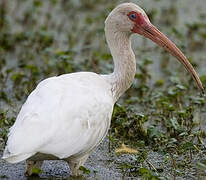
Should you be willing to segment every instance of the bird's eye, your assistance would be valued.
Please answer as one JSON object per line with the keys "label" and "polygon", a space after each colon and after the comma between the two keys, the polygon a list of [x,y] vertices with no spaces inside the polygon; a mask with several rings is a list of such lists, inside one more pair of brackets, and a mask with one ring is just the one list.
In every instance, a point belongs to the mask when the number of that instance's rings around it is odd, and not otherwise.
{"label": "bird's eye", "polygon": [[131,14],[129,15],[130,19],[134,19],[132,20],[136,19],[136,14],[132,13],[134,14]]}

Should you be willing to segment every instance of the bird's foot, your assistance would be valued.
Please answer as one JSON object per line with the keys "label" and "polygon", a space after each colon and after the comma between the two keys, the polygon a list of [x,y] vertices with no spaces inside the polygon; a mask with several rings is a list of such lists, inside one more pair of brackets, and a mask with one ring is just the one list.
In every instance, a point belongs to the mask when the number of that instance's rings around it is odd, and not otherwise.
{"label": "bird's foot", "polygon": [[80,176],[81,175],[81,171],[79,169],[79,164],[74,162],[70,162],[69,164],[70,170],[70,175],[73,177]]}
{"label": "bird's foot", "polygon": [[83,166],[83,165],[87,159],[89,155],[90,154],[86,154],[86,155],[80,157],[70,158],[66,160],[68,163],[70,168],[70,172],[71,176],[81,176],[81,170],[78,169],[82,166]]}

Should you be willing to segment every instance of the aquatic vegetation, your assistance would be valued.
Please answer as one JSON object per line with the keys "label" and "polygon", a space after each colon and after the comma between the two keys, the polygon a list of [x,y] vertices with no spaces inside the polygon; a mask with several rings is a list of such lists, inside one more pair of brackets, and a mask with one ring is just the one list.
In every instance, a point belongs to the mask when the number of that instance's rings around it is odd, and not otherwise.
{"label": "aquatic vegetation", "polygon": [[[121,172],[123,177],[139,177],[147,179],[169,179],[177,177],[187,178],[188,173],[194,178],[206,176],[206,123],[205,98],[200,95],[191,78],[178,64],[170,61],[172,57],[146,40],[140,38],[135,52],[137,57],[137,71],[133,85],[115,106],[110,131],[108,135],[110,154],[114,153],[109,163],[116,163],[117,171]],[[27,1],[23,0],[11,1],[1,0],[0,5],[0,146],[5,143],[9,127],[12,125],[21,106],[30,92],[35,88],[39,81],[47,77],[78,71],[94,71],[98,73],[110,73],[113,67],[110,53],[105,45],[104,28],[104,20],[109,11],[117,4],[118,0],[112,1],[100,0],[58,1],[54,0],[46,1],[35,0]],[[199,74],[204,86],[206,86],[205,60],[206,44],[206,26],[205,22],[206,16],[205,12],[195,9],[197,18],[190,21],[184,19],[182,10],[179,6],[188,8],[186,0],[163,4],[163,0],[154,0],[151,7],[147,1],[140,2],[149,15],[153,23],[159,25],[165,33],[172,38],[185,53]],[[132,161],[117,160],[125,155],[115,153],[115,149],[125,144],[132,149],[138,150],[137,154],[130,155]],[[80,167],[85,175],[92,174],[92,170],[86,167]],[[155,164],[152,159],[157,152],[160,157]]]}

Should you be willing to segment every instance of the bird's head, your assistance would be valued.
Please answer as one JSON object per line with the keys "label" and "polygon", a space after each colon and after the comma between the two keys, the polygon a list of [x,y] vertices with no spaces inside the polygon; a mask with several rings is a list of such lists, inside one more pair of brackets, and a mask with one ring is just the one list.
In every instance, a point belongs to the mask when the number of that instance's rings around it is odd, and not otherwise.
{"label": "bird's head", "polygon": [[124,3],[119,5],[110,13],[105,22],[106,26],[110,26],[108,27],[115,31],[119,31],[131,34],[135,32],[133,31],[135,28],[135,26],[137,31],[137,27],[139,27],[138,29],[147,24],[151,24],[148,17],[147,16],[143,9],[140,8],[140,7],[133,3]]}
{"label": "bird's head", "polygon": [[157,44],[162,47],[171,54],[181,63],[182,63],[189,73],[191,73],[192,77],[193,77],[202,93],[204,92],[204,89],[200,80],[197,74],[194,69],[190,63],[181,51],[177,48],[175,44],[171,41],[152,24],[143,9],[140,8],[140,7],[133,3],[124,3],[119,5],[110,13],[105,22],[106,28],[111,30],[114,32],[121,32],[125,33],[129,35],[134,34],[139,34],[144,36],[145,37],[150,39]]}

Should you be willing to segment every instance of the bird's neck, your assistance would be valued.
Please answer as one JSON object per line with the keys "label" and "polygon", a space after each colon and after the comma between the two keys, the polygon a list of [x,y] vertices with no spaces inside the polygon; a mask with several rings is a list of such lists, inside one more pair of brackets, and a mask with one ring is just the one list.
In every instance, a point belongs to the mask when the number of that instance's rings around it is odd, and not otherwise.
{"label": "bird's neck", "polygon": [[111,74],[105,76],[106,80],[111,84],[113,96],[115,100],[116,102],[122,94],[130,87],[134,79],[135,74],[136,70],[136,65],[135,56],[131,48],[131,45],[130,34],[126,34],[125,32],[120,32],[114,31],[106,27],[105,29],[106,39],[112,55],[114,63],[114,72]]}

